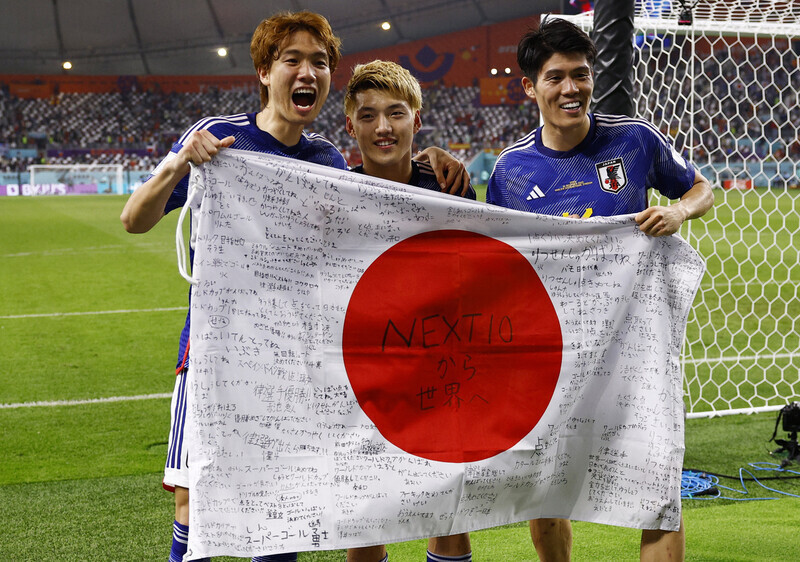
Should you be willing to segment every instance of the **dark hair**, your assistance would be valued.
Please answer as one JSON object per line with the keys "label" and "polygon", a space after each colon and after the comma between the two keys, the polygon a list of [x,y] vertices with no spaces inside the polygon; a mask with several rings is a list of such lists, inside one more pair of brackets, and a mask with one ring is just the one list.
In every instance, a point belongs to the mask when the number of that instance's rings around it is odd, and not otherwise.
{"label": "dark hair", "polygon": [[[273,62],[278,58],[282,44],[292,34],[299,31],[306,31],[315,37],[325,47],[328,57],[328,66],[332,75],[335,71],[341,56],[340,50],[341,41],[333,32],[327,19],[321,15],[305,10],[298,12],[282,12],[274,15],[262,21],[257,27],[252,36],[250,50],[254,66],[257,72],[263,67],[268,72]],[[267,105],[269,92],[266,86],[260,83],[260,96],[262,109]]]}
{"label": "dark hair", "polygon": [[564,19],[551,17],[544,20],[537,29],[531,29],[520,40],[517,50],[517,62],[523,74],[535,83],[539,72],[546,61],[555,53],[576,53],[585,55],[590,67],[594,65],[597,54],[596,48],[592,40],[584,31],[574,24]]}

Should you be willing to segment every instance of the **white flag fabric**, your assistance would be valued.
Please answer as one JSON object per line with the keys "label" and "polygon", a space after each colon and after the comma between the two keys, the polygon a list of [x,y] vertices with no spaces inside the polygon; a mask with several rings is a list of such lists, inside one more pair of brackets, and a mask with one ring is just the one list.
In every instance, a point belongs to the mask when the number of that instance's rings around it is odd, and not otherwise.
{"label": "white flag fabric", "polygon": [[700,257],[681,237],[651,238],[640,233],[631,216],[577,220],[524,213],[294,160],[224,149],[214,160],[192,171],[195,248],[187,422],[191,498],[190,559],[216,555],[246,556],[380,544],[486,528],[541,517],[558,517],[646,529],[677,530],[680,520],[680,484],[684,445],[680,355],[687,317],[705,267]]}

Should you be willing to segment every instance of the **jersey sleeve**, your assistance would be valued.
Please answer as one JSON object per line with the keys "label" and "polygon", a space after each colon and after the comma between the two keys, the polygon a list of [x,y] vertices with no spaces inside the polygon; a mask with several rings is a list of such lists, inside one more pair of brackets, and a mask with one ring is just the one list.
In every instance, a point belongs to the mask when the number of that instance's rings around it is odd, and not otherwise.
{"label": "jersey sleeve", "polygon": [[670,199],[679,199],[692,188],[696,172],[695,167],[676,150],[668,138],[660,134],[654,134],[654,157],[649,184],[666,197]]}
{"label": "jersey sleeve", "polygon": [[486,196],[486,202],[490,204],[507,207],[507,195],[505,178],[504,173],[504,167],[498,159],[488,181]]}
{"label": "jersey sleeve", "polygon": [[188,185],[189,177],[188,174],[182,178],[177,185],[170,196],[165,206],[164,214],[167,214],[173,210],[182,208],[185,204],[188,196]]}

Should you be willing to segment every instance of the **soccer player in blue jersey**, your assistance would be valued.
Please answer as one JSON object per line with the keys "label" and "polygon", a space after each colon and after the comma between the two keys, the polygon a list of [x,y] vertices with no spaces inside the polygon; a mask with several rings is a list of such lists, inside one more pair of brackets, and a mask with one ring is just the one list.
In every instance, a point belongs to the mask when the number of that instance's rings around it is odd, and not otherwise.
{"label": "soccer player in blue jersey", "polygon": [[[608,216],[635,213],[634,219],[642,233],[653,236],[666,236],[677,232],[684,221],[702,216],[713,206],[713,196],[709,182],[671,146],[670,140],[647,121],[627,117],[588,113],[593,87],[593,65],[597,50],[588,35],[575,25],[562,19],[548,19],[536,30],[529,31],[519,42],[517,56],[523,75],[522,84],[526,93],[539,107],[543,125],[500,153],[487,187],[487,202],[517,210],[577,218],[595,215]],[[530,521],[530,530],[539,558],[546,562],[570,560],[572,537],[569,520],[550,518]],[[679,531],[643,530],[640,553],[640,560],[684,560],[684,532],[682,523]],[[664,206],[648,206],[647,191],[652,187],[676,203]]]}
{"label": "soccer player in blue jersey", "polygon": [[[419,83],[405,68],[394,62],[378,60],[356,66],[345,90],[344,105],[347,132],[357,141],[362,157],[362,163],[352,171],[440,192],[440,185],[429,164],[412,161],[413,138],[421,126],[422,93]],[[464,533],[451,536],[430,538],[428,546],[427,562],[472,562],[469,534]],[[348,549],[347,562],[388,562],[388,554],[384,545]],[[475,200],[477,195],[470,185],[463,196]]]}
{"label": "soccer player in blue jersey", "polygon": [[[303,129],[317,117],[329,92],[331,76],[340,59],[340,41],[333,33],[327,20],[318,14],[305,11],[294,13],[281,13],[262,21],[251,38],[251,54],[260,84],[261,111],[202,119],[185,132],[169,153],[158,165],[149,179],[131,195],[122,212],[121,219],[127,232],[144,233],[154,227],[166,213],[183,206],[186,200],[190,165],[210,161],[222,148],[230,147],[293,158],[343,169],[347,168],[345,160],[335,146],[319,135],[305,133]],[[164,480],[164,486],[175,491],[175,518],[170,562],[180,561],[186,552],[189,520],[189,483],[183,432],[186,402],[185,383],[189,352],[189,317],[188,313],[180,340],[175,388],[172,403],[172,418]],[[441,189],[459,192],[468,186],[468,178],[462,164],[439,149],[430,149],[426,155],[434,165]],[[257,557],[253,560],[277,562],[296,560],[296,554]]]}
{"label": "soccer player in blue jersey", "polygon": [[[145,183],[133,193],[123,209],[121,219],[128,232],[148,232],[167,213],[186,203],[190,165],[209,161],[221,148],[230,147],[304,160],[343,169],[348,168],[344,158],[334,145],[319,135],[305,133],[303,129],[314,121],[329,93],[331,75],[340,60],[340,42],[323,16],[309,12],[278,14],[261,22],[251,38],[251,54],[260,84],[261,111],[203,119],[187,130]],[[189,520],[189,481],[186,461],[188,457],[183,434],[186,398],[185,384],[189,352],[189,317],[188,313],[180,340],[176,381],[172,404],[172,418],[164,480],[164,486],[175,491],[175,522],[170,562],[180,562],[186,552]],[[253,559],[273,562],[296,560],[296,554],[257,557]]]}

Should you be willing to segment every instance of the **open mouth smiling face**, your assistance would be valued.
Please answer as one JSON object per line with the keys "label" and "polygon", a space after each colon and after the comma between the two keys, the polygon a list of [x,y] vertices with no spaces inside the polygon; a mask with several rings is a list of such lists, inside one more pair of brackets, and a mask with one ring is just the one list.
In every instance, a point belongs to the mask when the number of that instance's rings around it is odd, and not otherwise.
{"label": "open mouth smiling face", "polygon": [[298,108],[302,110],[310,110],[315,104],[317,97],[317,93],[315,89],[308,87],[302,87],[295,90],[292,94],[292,103]]}
{"label": "open mouth smiling face", "polygon": [[306,31],[298,31],[285,40],[280,52],[270,68],[263,71],[259,75],[262,82],[269,90],[267,105],[270,121],[274,123],[291,124],[295,126],[304,126],[310,124],[317,116],[328,94],[331,78],[327,52],[324,45],[315,37]]}

